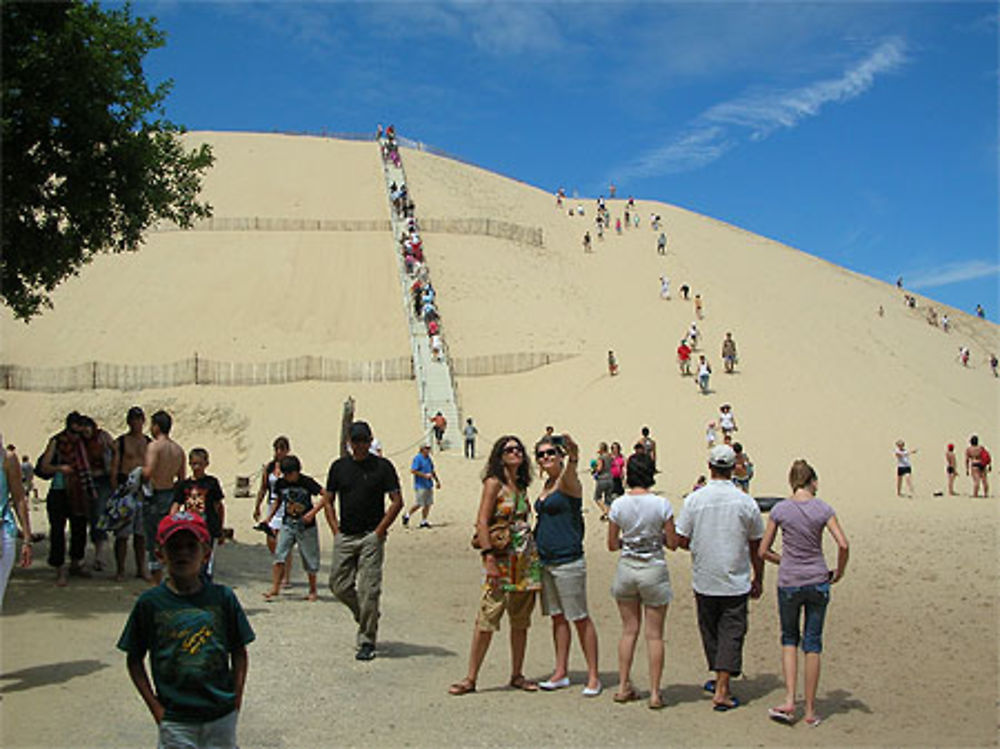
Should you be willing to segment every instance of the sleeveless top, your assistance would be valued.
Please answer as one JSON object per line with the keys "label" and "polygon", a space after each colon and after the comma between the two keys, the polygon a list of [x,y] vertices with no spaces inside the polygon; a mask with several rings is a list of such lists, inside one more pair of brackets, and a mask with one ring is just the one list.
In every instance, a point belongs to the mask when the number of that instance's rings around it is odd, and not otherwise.
{"label": "sleeveless top", "polygon": [[584,526],[582,514],[582,498],[568,496],[557,490],[542,499],[536,500],[535,509],[538,520],[535,533],[541,562],[545,566],[563,564],[581,559],[584,554],[583,548]]}
{"label": "sleeveless top", "polygon": [[16,537],[17,530],[6,473],[0,465],[0,533],[8,537]]}
{"label": "sleeveless top", "polygon": [[[531,530],[530,519],[531,506],[526,490],[517,490],[513,492],[506,486],[502,486],[496,501],[490,525],[501,521],[509,523],[511,535],[510,545],[505,552],[493,554],[500,572],[502,590],[506,592],[529,592],[541,589],[540,568],[537,551]],[[484,578],[484,587],[489,585]]]}
{"label": "sleeveless top", "polygon": [[597,473],[596,478],[599,481],[609,481],[612,479],[611,466],[611,457],[610,453],[605,453],[603,454],[599,454],[598,459],[600,462],[600,466]]}

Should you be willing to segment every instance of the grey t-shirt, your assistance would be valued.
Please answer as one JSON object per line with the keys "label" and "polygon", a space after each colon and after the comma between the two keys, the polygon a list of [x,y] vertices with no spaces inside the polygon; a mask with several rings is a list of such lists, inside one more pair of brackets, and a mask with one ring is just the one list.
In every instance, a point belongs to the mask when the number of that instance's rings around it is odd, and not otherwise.
{"label": "grey t-shirt", "polygon": [[786,499],[776,504],[769,515],[782,532],[782,548],[778,576],[778,587],[796,587],[827,582],[829,578],[828,568],[823,554],[822,543],[823,531],[827,523],[835,514],[833,508],[821,499],[813,498],[805,501]]}
{"label": "grey t-shirt", "polygon": [[687,496],[676,523],[677,532],[689,539],[692,558],[692,587],[699,595],[728,596],[743,595],[749,592],[751,581],[749,542],[763,537],[764,525],[759,508],[754,500],[734,486],[731,481],[713,479],[704,487]]}
{"label": "grey t-shirt", "polygon": [[621,556],[648,562],[664,562],[663,541],[663,526],[673,515],[673,509],[668,499],[651,493],[635,494],[627,493],[613,502],[608,518],[621,529]]}

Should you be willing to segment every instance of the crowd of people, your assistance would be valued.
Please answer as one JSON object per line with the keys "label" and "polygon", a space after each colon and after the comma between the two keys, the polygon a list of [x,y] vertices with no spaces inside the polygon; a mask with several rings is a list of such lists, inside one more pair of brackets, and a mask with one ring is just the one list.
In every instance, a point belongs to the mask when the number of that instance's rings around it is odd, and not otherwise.
{"label": "crowd of people", "polygon": [[[939,314],[937,309],[932,305],[927,305],[924,315],[927,322],[931,327],[937,328],[946,333],[951,333],[953,326],[950,316],[946,313]],[[904,306],[914,310],[918,309],[918,301],[915,295],[909,293],[904,290],[902,276],[896,280],[896,287],[902,294]],[[962,366],[968,368],[972,362],[972,353],[970,347],[964,343],[958,346],[958,352],[955,358]],[[1000,360],[994,351],[985,356],[985,361],[994,377],[1000,377]],[[975,312],[978,318],[985,319],[985,311],[981,304],[977,304]],[[879,317],[884,317],[885,311],[883,306],[879,305],[877,311]]]}
{"label": "crowd of people", "polygon": [[[990,451],[980,441],[979,436],[974,434],[969,437],[969,443],[964,453],[964,474],[971,479],[971,496],[978,499],[981,490],[984,498],[989,496],[989,474],[992,470],[992,457]],[[913,457],[920,451],[916,448],[907,448],[905,440],[901,439],[896,441],[893,453],[896,465],[896,495],[913,497],[915,493],[913,482]],[[957,496],[954,486],[958,473],[958,466],[954,443],[950,443],[945,447],[944,459],[948,496]],[[944,490],[934,492],[935,496],[944,496]],[[904,493],[904,484],[909,493]]]}
{"label": "crowd of people", "polygon": [[[767,711],[772,720],[796,722],[797,647],[805,652],[805,724],[815,726],[821,722],[815,706],[824,619],[832,585],[842,579],[848,560],[848,543],[832,508],[816,496],[818,476],[804,460],[795,461],[788,475],[792,496],[774,507],[766,527],[757,503],[733,481],[738,454],[728,443],[712,446],[707,462],[710,476],[686,496],[677,519],[668,499],[651,491],[656,479],[656,444],[645,427],[632,455],[623,459],[619,445],[602,443],[591,467],[597,488],[594,498],[607,522],[607,548],[620,554],[611,594],[617,602],[622,625],[618,645],[618,684],[613,698],[617,703],[641,699],[631,675],[637,639],[645,621],[649,678],[648,707],[662,708],[663,634],[666,613],[673,596],[665,552],[682,549],[690,551],[698,623],[708,668],[715,676],[704,684],[716,711],[725,712],[741,705],[729,682],[742,671],[742,650],[747,627],[747,601],[762,595],[765,559],[778,565],[778,604],[781,626],[781,660],[786,683],[786,700]],[[447,689],[455,697],[476,692],[479,674],[493,636],[506,612],[510,628],[511,655],[510,688],[528,691],[553,691],[570,687],[569,660],[574,631],[587,668],[581,695],[592,698],[602,694],[597,627],[588,610],[584,549],[583,490],[578,477],[579,447],[571,437],[548,428],[532,449],[543,486],[533,502],[530,497],[532,464],[523,441],[511,434],[495,441],[486,464],[472,545],[483,555],[484,578],[465,677]],[[536,592],[541,598],[542,614],[551,618],[554,665],[548,678],[534,683],[522,671]],[[838,547],[837,568],[828,570],[821,550],[824,531],[829,531]],[[782,554],[772,549],[779,528],[783,535]]]}

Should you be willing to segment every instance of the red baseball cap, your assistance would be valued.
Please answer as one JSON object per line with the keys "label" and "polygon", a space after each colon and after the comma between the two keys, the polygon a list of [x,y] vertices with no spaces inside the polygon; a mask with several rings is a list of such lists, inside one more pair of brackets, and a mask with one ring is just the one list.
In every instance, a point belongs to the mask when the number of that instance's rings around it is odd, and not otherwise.
{"label": "red baseball cap", "polygon": [[157,532],[157,544],[164,545],[170,537],[181,531],[187,531],[193,533],[199,541],[206,544],[210,543],[210,535],[204,519],[199,515],[186,512],[180,512],[167,516],[160,522]]}

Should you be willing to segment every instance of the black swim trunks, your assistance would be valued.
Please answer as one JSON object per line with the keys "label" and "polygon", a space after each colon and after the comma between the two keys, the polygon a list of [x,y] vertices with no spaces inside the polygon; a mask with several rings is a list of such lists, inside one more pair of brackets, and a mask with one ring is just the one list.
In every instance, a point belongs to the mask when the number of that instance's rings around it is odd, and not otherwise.
{"label": "black swim trunks", "polygon": [[901,466],[897,468],[897,476],[903,476],[911,473],[913,469],[909,466]]}

